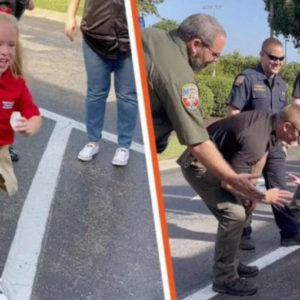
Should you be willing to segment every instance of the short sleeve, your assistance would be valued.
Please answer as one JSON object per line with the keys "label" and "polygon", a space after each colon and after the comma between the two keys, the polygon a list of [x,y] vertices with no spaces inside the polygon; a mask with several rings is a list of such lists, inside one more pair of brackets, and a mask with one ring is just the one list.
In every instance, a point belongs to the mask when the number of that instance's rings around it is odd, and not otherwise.
{"label": "short sleeve", "polygon": [[20,112],[22,116],[26,118],[27,119],[29,119],[34,116],[39,116],[40,114],[39,109],[36,104],[35,104],[32,96],[24,80],[23,79],[21,84],[22,90],[21,96],[16,103],[16,105],[15,110]]}
{"label": "short sleeve", "polygon": [[166,86],[164,104],[168,116],[181,144],[186,145],[192,145],[201,143],[210,139],[204,124],[199,101],[199,88],[194,82],[190,82],[183,84],[177,84],[171,83]]}
{"label": "short sleeve", "polygon": [[235,79],[234,83],[233,84],[232,89],[229,95],[227,100],[227,104],[235,107],[240,110],[242,110],[246,104],[247,101],[249,96],[249,79],[247,78],[245,74],[239,74]]}
{"label": "short sleeve", "polygon": [[239,142],[238,150],[235,154],[231,161],[229,162],[233,169],[237,173],[251,173],[253,166],[257,164],[257,163],[263,156],[265,154],[269,139],[269,137],[265,135],[261,131],[261,135],[252,134],[248,135],[243,135],[242,137],[238,138]]}
{"label": "short sleeve", "polygon": [[300,73],[299,73],[294,83],[292,96],[295,98],[300,99]]}

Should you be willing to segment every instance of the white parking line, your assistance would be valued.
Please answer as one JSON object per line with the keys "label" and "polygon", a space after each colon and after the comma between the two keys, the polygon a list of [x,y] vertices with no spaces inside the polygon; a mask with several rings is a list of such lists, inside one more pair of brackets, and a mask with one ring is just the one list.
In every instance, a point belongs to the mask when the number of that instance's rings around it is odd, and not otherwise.
{"label": "white parking line", "polygon": [[[61,122],[81,131],[86,132],[86,128],[85,124],[82,123],[69,118],[43,109],[39,109],[44,117],[51,119],[57,122]],[[117,135],[104,131],[102,133],[102,138],[109,141],[114,143],[117,144]],[[144,154],[145,154],[144,146],[138,143],[134,142],[132,142],[132,144],[130,148],[134,151]]]}
{"label": "white parking line", "polygon": [[[2,275],[2,287],[5,294],[11,300],[30,300],[38,265],[40,255],[42,250],[42,246],[52,202],[58,182],[58,178],[63,157],[72,129],[76,129],[86,132],[84,124],[71,119],[43,109],[40,110],[44,117],[57,121],[44,153],[42,157],[26,198],[19,218],[17,228]],[[112,142],[117,143],[117,136],[107,132],[103,132],[103,138]],[[131,149],[137,152],[144,154],[144,146],[137,143],[133,143]]]}
{"label": "white parking line", "polygon": [[[295,246],[291,247],[281,247],[257,260],[251,263],[250,265],[254,265],[258,267],[260,270],[272,264],[277,261],[294,252],[299,249],[300,249],[300,246]],[[219,293],[215,293],[212,289],[212,283],[204,288],[183,299],[184,300],[206,300],[210,299],[215,296]]]}
{"label": "white parking line", "polygon": [[42,244],[47,222],[55,192],[60,169],[63,157],[69,138],[72,128],[58,121],[54,129],[39,165],[24,203],[18,223],[17,228],[2,275],[4,293],[12,300],[30,300],[32,290],[37,269],[39,257],[42,249]]}
{"label": "white parking line", "polygon": [[[262,269],[281,259],[299,249],[300,249],[300,246],[295,246],[291,247],[287,247],[289,248],[283,247],[279,248],[272,252],[253,262],[249,265],[254,265],[258,267],[260,269]],[[198,291],[183,299],[184,300],[207,300],[212,298],[217,295],[219,293],[215,293],[212,289],[212,283],[204,288]],[[261,190],[265,190],[265,182],[263,178],[262,177],[258,179],[258,188]],[[266,218],[273,218],[273,215],[266,215],[257,213],[253,213],[254,216]],[[191,198],[191,200],[201,200],[200,196],[196,195],[195,197]]]}

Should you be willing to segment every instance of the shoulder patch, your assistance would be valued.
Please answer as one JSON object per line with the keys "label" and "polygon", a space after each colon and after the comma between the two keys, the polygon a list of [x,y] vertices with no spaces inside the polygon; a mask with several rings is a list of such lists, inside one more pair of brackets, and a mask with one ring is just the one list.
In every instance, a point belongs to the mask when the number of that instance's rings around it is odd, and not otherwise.
{"label": "shoulder patch", "polygon": [[235,86],[239,86],[242,85],[243,81],[244,83],[245,77],[244,75],[239,75],[235,80],[234,84]]}
{"label": "shoulder patch", "polygon": [[199,94],[198,87],[196,84],[190,83],[182,86],[182,102],[185,107],[186,108],[191,111],[195,110],[199,105]]}

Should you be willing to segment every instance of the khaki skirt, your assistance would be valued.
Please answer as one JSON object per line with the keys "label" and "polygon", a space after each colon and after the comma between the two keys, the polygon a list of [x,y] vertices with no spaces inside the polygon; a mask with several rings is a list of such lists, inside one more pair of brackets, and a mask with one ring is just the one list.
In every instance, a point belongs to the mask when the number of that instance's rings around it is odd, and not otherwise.
{"label": "khaki skirt", "polygon": [[6,192],[11,196],[17,192],[18,186],[16,177],[14,173],[13,167],[9,152],[9,146],[0,146],[0,189],[4,190]]}

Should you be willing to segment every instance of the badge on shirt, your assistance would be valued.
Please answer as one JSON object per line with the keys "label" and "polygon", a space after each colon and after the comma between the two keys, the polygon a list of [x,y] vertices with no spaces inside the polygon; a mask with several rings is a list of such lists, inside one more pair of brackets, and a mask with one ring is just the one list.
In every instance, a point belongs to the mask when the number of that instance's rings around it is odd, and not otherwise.
{"label": "badge on shirt", "polygon": [[265,86],[263,85],[254,85],[253,90],[256,91],[265,91]]}
{"label": "badge on shirt", "polygon": [[239,86],[242,85],[243,81],[244,83],[245,77],[244,75],[239,75],[235,80],[234,84],[235,86]]}
{"label": "badge on shirt", "polygon": [[185,107],[189,110],[192,111],[196,109],[199,105],[199,97],[198,88],[196,84],[190,83],[183,86],[182,87],[182,102]]}
{"label": "badge on shirt", "polygon": [[3,100],[2,103],[2,108],[5,109],[12,109],[14,105],[14,102],[6,101]]}

